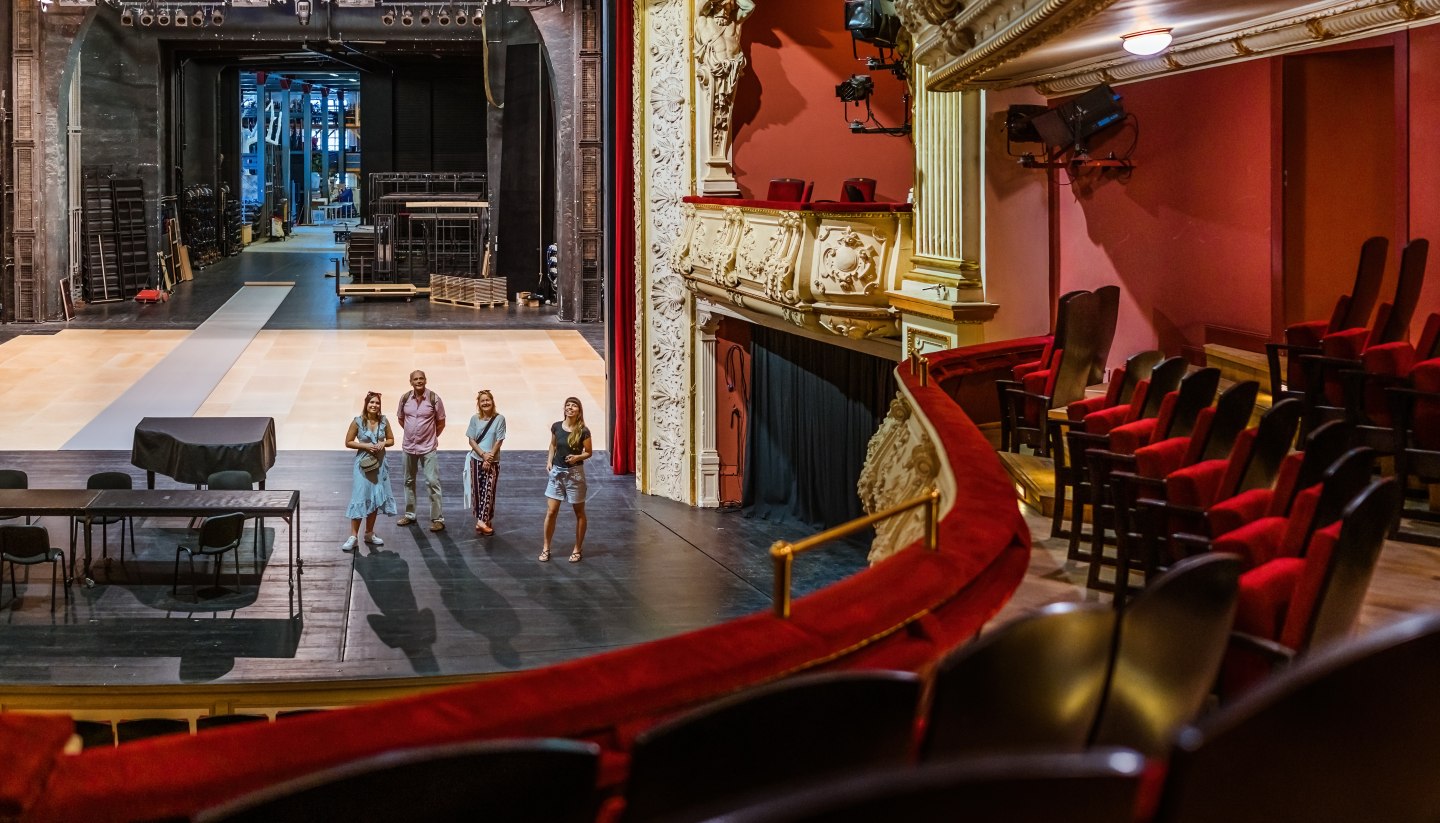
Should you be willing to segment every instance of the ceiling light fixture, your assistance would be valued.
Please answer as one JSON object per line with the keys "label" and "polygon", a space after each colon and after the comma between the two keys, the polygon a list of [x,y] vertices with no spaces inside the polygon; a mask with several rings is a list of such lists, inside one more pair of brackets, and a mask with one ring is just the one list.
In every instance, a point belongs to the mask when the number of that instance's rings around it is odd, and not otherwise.
{"label": "ceiling light fixture", "polygon": [[296,0],[295,5],[295,12],[299,23],[303,26],[308,26],[311,20],[312,8],[310,0]]}
{"label": "ceiling light fixture", "polygon": [[1144,56],[1154,55],[1162,51],[1172,43],[1172,30],[1168,28],[1159,28],[1122,35],[1122,45],[1125,50],[1133,54]]}

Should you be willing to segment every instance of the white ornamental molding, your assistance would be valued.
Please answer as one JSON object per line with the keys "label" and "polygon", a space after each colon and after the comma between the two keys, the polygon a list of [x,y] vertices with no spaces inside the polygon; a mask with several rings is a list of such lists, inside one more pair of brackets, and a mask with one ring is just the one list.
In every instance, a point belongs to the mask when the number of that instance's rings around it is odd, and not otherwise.
{"label": "white ornamental molding", "polygon": [[931,70],[927,89],[938,92],[1006,88],[1030,84],[1043,94],[1056,95],[1079,91],[1103,82],[1118,83],[1310,48],[1318,44],[1354,40],[1427,23],[1440,12],[1440,0],[1354,0],[1283,17],[1263,20],[1250,27],[1218,33],[1199,33],[1189,40],[1177,40],[1161,57],[1121,57],[1021,74],[1006,74],[1000,67],[1109,8],[1116,0],[974,0],[965,4],[956,0],[896,0],[896,10],[912,38],[915,59]]}
{"label": "white ornamental molding", "polygon": [[881,290],[881,270],[885,237],[877,236],[867,239],[850,226],[836,228],[825,228],[819,233],[818,242],[822,249],[818,265],[812,279],[812,291],[817,295],[874,295]]}
{"label": "white ornamental molding", "polygon": [[[925,493],[936,485],[942,466],[933,441],[905,394],[897,393],[884,420],[868,444],[865,463],[857,482],[858,495],[865,511],[870,514],[887,509]],[[875,525],[875,537],[867,559],[872,565],[888,557],[923,536],[925,531],[925,511],[923,507],[906,514],[892,517]]]}
{"label": "white ornamental molding", "polygon": [[646,187],[645,330],[645,362],[641,372],[648,379],[645,400],[646,476],[642,484],[649,493],[689,503],[689,351],[691,300],[675,264],[682,244],[685,225],[683,197],[688,193],[690,178],[690,48],[688,3],[683,0],[649,0],[644,4],[645,30],[644,76],[646,91],[644,142],[647,149],[643,179]]}

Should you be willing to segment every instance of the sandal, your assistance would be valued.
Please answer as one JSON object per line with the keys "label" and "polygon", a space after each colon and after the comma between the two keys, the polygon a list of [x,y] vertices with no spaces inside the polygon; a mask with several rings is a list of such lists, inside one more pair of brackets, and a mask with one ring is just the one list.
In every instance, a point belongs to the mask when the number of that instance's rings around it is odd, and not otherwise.
{"label": "sandal", "polygon": [[582,558],[581,550],[575,549],[568,558],[568,562],[575,563],[580,562]]}
{"label": "sandal", "polygon": [[551,553],[548,547],[543,549],[538,558],[540,562],[545,562],[549,561],[551,557]]}

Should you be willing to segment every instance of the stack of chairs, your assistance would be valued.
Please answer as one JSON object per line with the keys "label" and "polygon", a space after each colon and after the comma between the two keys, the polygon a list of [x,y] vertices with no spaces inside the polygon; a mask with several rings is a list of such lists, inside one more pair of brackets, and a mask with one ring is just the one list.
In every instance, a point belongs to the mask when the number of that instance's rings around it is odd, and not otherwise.
{"label": "stack of chairs", "polygon": [[1046,455],[1049,450],[1049,413],[1051,409],[1066,407],[1084,397],[1086,386],[1101,382],[1113,337],[1118,310],[1119,290],[1117,286],[1107,286],[1093,292],[1077,291],[1062,296],[1058,309],[1055,331],[1040,360],[1015,366],[1010,381],[997,381],[1001,414],[1001,448],[1016,453],[1024,446],[1030,446],[1037,454]]}

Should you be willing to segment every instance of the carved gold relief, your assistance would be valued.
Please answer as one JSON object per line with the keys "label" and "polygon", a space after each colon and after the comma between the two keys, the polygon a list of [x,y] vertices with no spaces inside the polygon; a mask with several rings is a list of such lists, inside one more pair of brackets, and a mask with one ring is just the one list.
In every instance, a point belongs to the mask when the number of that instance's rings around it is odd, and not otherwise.
{"label": "carved gold relief", "polygon": [[[934,444],[914,413],[908,399],[902,394],[897,394],[879,428],[868,444],[865,463],[857,483],[857,492],[865,512],[872,513],[886,509],[919,495],[934,485],[941,466]],[[883,521],[875,526],[876,536],[867,560],[873,564],[888,557],[921,537],[924,531],[923,510]]]}

